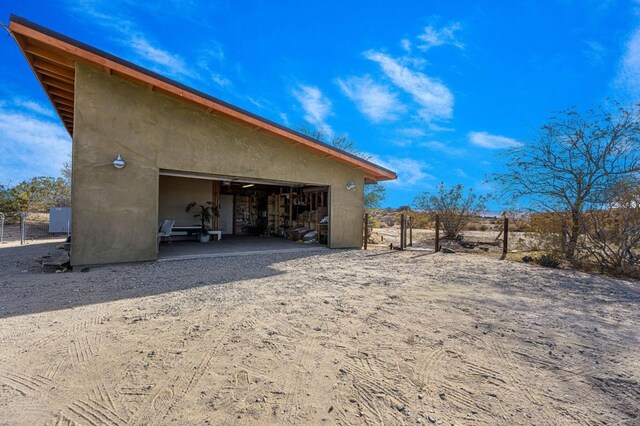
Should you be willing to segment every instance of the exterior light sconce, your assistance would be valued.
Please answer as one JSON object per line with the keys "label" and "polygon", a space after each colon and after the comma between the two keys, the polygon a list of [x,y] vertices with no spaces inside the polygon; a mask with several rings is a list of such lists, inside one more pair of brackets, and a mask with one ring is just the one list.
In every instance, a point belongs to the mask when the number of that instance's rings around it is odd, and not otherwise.
{"label": "exterior light sconce", "polygon": [[123,159],[119,153],[115,159],[114,159],[112,163],[115,168],[117,169],[121,169],[125,167],[126,163]]}
{"label": "exterior light sconce", "polygon": [[346,184],[346,189],[349,190],[353,190],[357,187],[355,183],[351,181]]}

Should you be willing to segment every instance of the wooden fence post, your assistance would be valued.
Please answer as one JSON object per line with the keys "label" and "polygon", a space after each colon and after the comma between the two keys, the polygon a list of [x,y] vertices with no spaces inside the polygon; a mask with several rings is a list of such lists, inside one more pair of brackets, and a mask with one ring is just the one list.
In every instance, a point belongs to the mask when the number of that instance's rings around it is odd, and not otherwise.
{"label": "wooden fence post", "polygon": [[413,245],[413,237],[412,233],[413,229],[413,218],[411,215],[409,218],[409,246],[412,247]]}
{"label": "wooden fence post", "polygon": [[405,246],[406,230],[406,218],[404,213],[402,213],[400,219],[400,250],[404,250]]}
{"label": "wooden fence post", "polygon": [[436,214],[435,219],[435,252],[439,252],[440,250],[440,241],[439,243],[440,237],[439,239],[440,233],[440,225],[439,216],[440,215]]}
{"label": "wooden fence post", "polygon": [[506,216],[504,219],[503,238],[503,255],[506,255],[508,251],[508,234],[509,230],[508,223],[509,225],[509,220]]}
{"label": "wooden fence post", "polygon": [[369,218],[369,214],[367,213],[365,213],[364,218],[364,250],[367,250],[368,238],[368,230]]}

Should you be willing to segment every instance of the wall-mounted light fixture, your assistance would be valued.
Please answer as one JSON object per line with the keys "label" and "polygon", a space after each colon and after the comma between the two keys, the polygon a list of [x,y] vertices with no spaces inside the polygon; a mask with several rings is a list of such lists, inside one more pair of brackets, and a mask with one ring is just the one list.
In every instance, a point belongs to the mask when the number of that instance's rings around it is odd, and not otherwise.
{"label": "wall-mounted light fixture", "polygon": [[126,163],[122,158],[120,154],[119,153],[115,159],[114,159],[112,163],[115,168],[117,169],[121,169],[125,167]]}
{"label": "wall-mounted light fixture", "polygon": [[346,184],[346,189],[349,190],[353,190],[357,187],[355,183],[351,181]]}
{"label": "wall-mounted light fixture", "polygon": [[254,186],[256,184],[245,184],[247,185],[243,185],[242,188],[249,188]]}

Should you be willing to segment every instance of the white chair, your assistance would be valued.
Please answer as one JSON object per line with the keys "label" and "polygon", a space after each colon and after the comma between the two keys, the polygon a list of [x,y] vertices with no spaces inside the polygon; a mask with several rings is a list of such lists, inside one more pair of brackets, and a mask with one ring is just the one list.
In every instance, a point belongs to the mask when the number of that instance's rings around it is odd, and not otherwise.
{"label": "white chair", "polygon": [[164,239],[168,240],[173,251],[173,247],[171,237],[172,229],[175,223],[175,220],[164,220],[159,230],[158,235],[158,249],[160,245],[160,242]]}

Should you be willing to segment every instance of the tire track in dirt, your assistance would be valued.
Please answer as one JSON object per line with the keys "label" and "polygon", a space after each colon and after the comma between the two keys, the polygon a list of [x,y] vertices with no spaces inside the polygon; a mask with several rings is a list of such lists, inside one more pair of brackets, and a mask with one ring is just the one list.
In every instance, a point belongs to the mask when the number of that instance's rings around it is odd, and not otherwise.
{"label": "tire track in dirt", "polygon": [[[397,389],[390,379],[386,378],[382,373],[388,369],[387,365],[379,366],[380,362],[376,358],[361,352],[354,354],[348,354],[348,363],[343,370],[343,374],[350,379],[350,385],[357,396],[356,400],[363,418],[367,423],[378,424],[393,424],[402,423],[407,420],[397,407],[406,406],[410,403]],[[335,401],[340,408],[340,413],[344,412],[341,401]],[[349,422],[345,417],[340,420],[348,424]]]}
{"label": "tire track in dirt", "polygon": [[[177,372],[172,378],[167,378],[154,386],[149,395],[143,403],[136,411],[129,422],[132,425],[138,425],[155,424],[162,420],[172,408],[176,406],[184,397],[198,382],[202,377],[207,369],[212,359],[214,354],[218,352],[223,343],[227,338],[227,334],[225,333],[219,336],[218,343],[214,349],[207,351],[199,357],[195,356],[187,357],[184,363],[178,364],[171,370]],[[188,356],[192,353],[201,354],[202,352],[198,346],[198,340],[184,353]]]}
{"label": "tire track in dirt", "polygon": [[489,344],[489,349],[492,353],[497,361],[501,366],[509,389],[519,395],[524,400],[528,401],[528,403],[538,408],[537,412],[547,424],[554,424],[554,418],[544,406],[544,405],[530,390],[531,386],[526,384],[526,380],[517,372],[517,365],[508,351],[503,348],[501,344],[492,340]]}
{"label": "tire track in dirt", "polygon": [[315,368],[315,362],[321,352],[318,344],[315,339],[310,340],[306,339],[299,342],[297,346],[286,377],[284,383],[286,407],[287,405],[286,421],[293,424],[298,424],[306,419],[311,408],[304,402],[308,399],[302,397],[303,390],[308,387],[308,380]]}
{"label": "tire track in dirt", "polygon": [[102,384],[92,389],[85,398],[74,401],[66,405],[56,416],[65,418],[73,422],[81,424],[119,426],[128,424],[128,414],[122,405],[114,402],[114,397],[111,396],[106,385]]}
{"label": "tire track in dirt", "polygon": [[99,344],[101,336],[96,332],[93,336],[76,336],[71,342],[69,346],[69,355],[73,364],[82,364],[86,363],[98,355]]}
{"label": "tire track in dirt", "polygon": [[421,361],[417,369],[420,380],[428,390],[436,387],[435,374],[436,371],[441,371],[441,366],[446,354],[441,346],[429,352],[426,357],[421,357]]}
{"label": "tire track in dirt", "polygon": [[0,371],[0,379],[8,385],[24,395],[29,395],[36,396],[42,393],[43,391],[51,389],[54,385],[53,381],[43,376],[37,375],[30,375],[22,373],[5,371]]}

